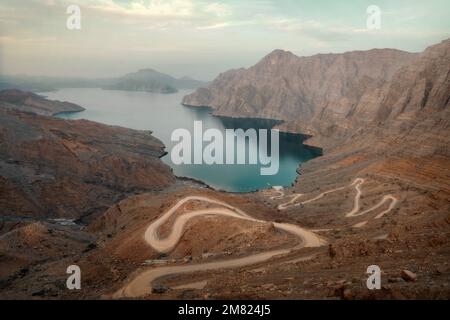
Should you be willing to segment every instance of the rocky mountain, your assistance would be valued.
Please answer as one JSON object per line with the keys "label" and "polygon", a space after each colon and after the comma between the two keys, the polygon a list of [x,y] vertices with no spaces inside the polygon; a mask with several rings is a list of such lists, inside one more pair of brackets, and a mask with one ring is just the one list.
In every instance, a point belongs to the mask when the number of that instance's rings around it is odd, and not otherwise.
{"label": "rocky mountain", "polygon": [[[0,204],[3,216],[90,218],[101,212],[121,199],[136,192],[159,190],[171,185],[175,180],[170,168],[159,159],[165,153],[163,144],[147,132],[106,125],[84,120],[68,121],[19,111],[27,108],[12,108],[0,106]],[[42,99],[48,107],[54,105],[59,112],[59,104]],[[46,109],[46,113],[55,113],[56,110]],[[36,111],[41,114],[41,108]]]}
{"label": "rocky mountain", "polygon": [[161,93],[174,93],[178,91],[178,89],[194,89],[205,84],[206,83],[187,77],[177,79],[171,76],[164,74],[152,69],[143,69],[133,73],[128,74],[114,81],[114,83],[103,88],[112,90],[141,91]]}
{"label": "rocky mountain", "polygon": [[206,85],[206,83],[186,76],[178,79],[151,69],[144,69],[137,72],[128,74],[121,77],[107,78],[72,78],[58,77],[38,76],[16,75],[5,75],[0,74],[0,90],[13,89],[18,89],[22,91],[41,92],[52,91],[63,88],[101,88],[113,90],[142,91],[165,93],[171,93],[175,92],[179,89],[194,89]]}
{"label": "rocky mountain", "polygon": [[85,110],[84,108],[73,103],[56,101],[50,101],[36,94],[15,89],[9,89],[7,90],[0,91],[0,108],[13,109],[21,111],[34,113],[36,114],[49,116],[64,112],[76,112]]}
{"label": "rocky mountain", "polygon": [[290,53],[277,50],[249,69],[232,70],[222,74],[207,88],[202,88],[184,98],[183,104],[214,107],[216,114],[238,117],[253,116],[281,119],[286,121],[277,127],[284,131],[306,133],[312,137],[305,143],[325,148],[324,155],[305,164],[301,167],[302,177],[295,186],[300,187],[334,180],[342,181],[361,172],[399,179],[407,184],[418,186],[444,194],[450,193],[448,186],[450,159],[450,39],[427,48],[423,53],[413,54],[389,49],[351,52],[342,54],[331,54],[300,58]]}
{"label": "rocky mountain", "polygon": [[298,57],[289,52],[277,50],[267,56],[254,66],[248,69],[231,70],[220,75],[206,88],[201,88],[183,99],[184,105],[197,106],[208,106],[215,109],[215,114],[239,117],[260,117],[286,120],[280,128],[289,131],[307,133],[316,137],[310,142],[327,148],[343,137],[347,137],[357,130],[366,128],[368,124],[375,125],[396,118],[408,119],[414,112],[441,111],[447,108],[449,103],[449,57],[450,39],[431,47],[419,55],[390,49],[375,49],[367,51],[357,51],[340,54],[322,54],[309,57]]}
{"label": "rocky mountain", "polygon": [[441,43],[428,48],[410,63],[406,65],[398,71],[384,89],[381,95],[383,99],[377,112],[375,120],[382,121],[389,119],[401,117],[406,118],[416,112],[438,112],[446,110],[450,105],[450,39]]}
{"label": "rocky mountain", "polygon": [[413,59],[416,55],[396,50],[385,49],[385,50],[358,51],[341,54],[323,54],[310,57],[298,57],[289,52],[278,50],[273,51],[254,66],[248,69],[232,70],[221,74],[206,88],[201,88],[196,92],[184,98],[183,103],[192,106],[209,106],[215,108],[217,114],[236,116],[254,116],[287,120],[298,117],[305,121],[309,121],[318,114],[330,113],[343,116],[348,115],[354,105],[358,103],[366,91],[379,87],[384,82],[389,80],[398,69]]}

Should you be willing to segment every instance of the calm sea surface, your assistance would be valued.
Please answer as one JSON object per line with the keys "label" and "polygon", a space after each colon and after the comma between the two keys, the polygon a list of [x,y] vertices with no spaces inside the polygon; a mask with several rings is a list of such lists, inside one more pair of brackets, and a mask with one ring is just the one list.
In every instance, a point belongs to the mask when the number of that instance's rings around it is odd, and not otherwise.
{"label": "calm sea surface", "polygon": [[[170,138],[174,129],[183,128],[189,130],[193,136],[194,121],[202,121],[203,129],[215,128],[224,133],[226,129],[247,128],[262,129],[271,129],[277,122],[272,120],[254,119],[234,119],[211,116],[211,109],[186,107],[181,105],[182,97],[192,91],[182,90],[174,94],[158,94],[142,92],[112,91],[97,89],[75,89],[63,89],[53,92],[48,92],[41,94],[51,99],[72,102],[82,106],[88,110],[77,113],[65,113],[57,116],[66,119],[86,119],[112,125],[117,125],[134,129],[151,130],[156,137],[163,141],[169,154],[161,159],[173,168],[175,175],[198,179],[217,189],[236,192],[244,192],[253,191],[274,186],[290,186],[297,176],[296,170],[300,164],[322,154],[319,149],[311,148],[302,144],[302,135],[280,134],[280,162],[278,174],[271,176],[264,176],[260,174],[260,165],[208,165],[204,164],[196,165],[176,165],[171,161],[170,152],[177,142],[172,142]],[[247,146],[247,150],[258,150],[258,145]]]}

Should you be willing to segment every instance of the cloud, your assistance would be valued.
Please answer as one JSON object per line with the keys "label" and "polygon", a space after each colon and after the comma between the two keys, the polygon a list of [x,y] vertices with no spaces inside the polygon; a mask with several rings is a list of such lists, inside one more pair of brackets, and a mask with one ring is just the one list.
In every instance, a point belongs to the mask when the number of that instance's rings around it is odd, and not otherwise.
{"label": "cloud", "polygon": [[224,28],[229,27],[232,25],[230,22],[220,22],[222,23],[210,24],[212,25],[198,26],[197,29],[200,30],[208,30]]}
{"label": "cloud", "polygon": [[219,3],[213,3],[206,5],[206,6],[204,10],[205,12],[214,14],[219,17],[221,17],[228,16],[232,14],[232,12],[231,8],[227,5]]}
{"label": "cloud", "polygon": [[130,1],[128,5],[123,5],[111,0],[96,0],[94,1],[82,1],[84,6],[88,7],[91,9],[128,16],[145,16],[150,17],[154,16],[165,17],[179,17],[192,16],[194,13],[194,3],[190,0],[168,0],[164,1],[160,0],[138,1]]}
{"label": "cloud", "polygon": [[19,38],[8,36],[0,36],[0,43],[5,44],[22,44],[20,45],[28,44],[32,45],[39,44],[46,44],[53,43],[57,41],[57,37],[41,37],[23,38]]}
{"label": "cloud", "polygon": [[374,36],[378,37],[395,38],[403,39],[419,37],[425,38],[428,37],[434,37],[444,34],[440,31],[416,30],[413,32],[407,28],[393,28],[383,27],[379,30],[373,30],[363,27],[359,28],[350,26],[346,26],[338,24],[330,25],[326,25],[319,21],[311,19],[307,20],[280,18],[264,18],[264,24],[268,27],[280,31],[294,33],[315,40],[332,42],[339,41],[347,41],[361,36],[365,37]]}
{"label": "cloud", "polygon": [[[120,24],[130,26],[134,25],[143,30],[175,30],[180,27],[184,29],[189,27],[196,30],[222,28],[234,24],[230,19],[233,13],[232,5],[204,0],[197,1],[193,0],[133,0],[129,1],[125,0],[32,0],[38,4],[53,9],[56,5],[60,9],[72,4],[76,4],[80,6],[82,14],[88,14],[89,16],[111,21],[111,24]],[[118,17],[112,21],[111,17]]]}
{"label": "cloud", "polygon": [[198,30],[210,30],[227,28],[236,27],[247,25],[253,25],[257,23],[256,21],[252,20],[242,21],[238,20],[232,21],[234,20],[230,21],[226,21],[213,24],[204,25],[195,27]]}
{"label": "cloud", "polygon": [[101,12],[125,16],[142,16],[151,17],[155,16],[166,17],[189,16],[194,15],[194,5],[193,0],[132,0],[128,1],[122,0],[33,0],[33,2],[43,6],[52,7],[66,7],[73,4],[78,5],[83,9],[94,10]]}

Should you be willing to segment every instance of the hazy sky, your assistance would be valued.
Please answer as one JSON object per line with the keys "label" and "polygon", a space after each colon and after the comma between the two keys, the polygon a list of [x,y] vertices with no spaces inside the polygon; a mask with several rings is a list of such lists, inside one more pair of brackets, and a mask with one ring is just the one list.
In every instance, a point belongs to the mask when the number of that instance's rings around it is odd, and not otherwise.
{"label": "hazy sky", "polygon": [[[177,76],[189,75],[204,80],[212,79],[219,73],[231,68],[247,67],[255,63],[268,53],[275,49],[289,50],[299,55],[390,47],[410,51],[422,51],[425,47],[450,37],[450,1],[446,0],[310,0],[247,0],[224,1],[188,0],[20,0],[0,0],[0,73],[16,74],[100,77],[120,75],[143,68],[152,68]],[[70,4],[77,4],[81,9],[81,30],[68,30],[66,26],[67,15],[66,10]],[[380,30],[368,30],[366,26],[368,5],[378,5],[382,12]]]}

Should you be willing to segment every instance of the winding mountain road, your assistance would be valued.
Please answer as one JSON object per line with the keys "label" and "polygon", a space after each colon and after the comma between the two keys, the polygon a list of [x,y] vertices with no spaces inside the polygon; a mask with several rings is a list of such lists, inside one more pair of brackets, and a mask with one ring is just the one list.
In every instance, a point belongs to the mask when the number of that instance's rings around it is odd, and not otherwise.
{"label": "winding mountain road", "polygon": [[[296,250],[306,247],[319,247],[326,244],[325,240],[313,232],[292,224],[272,222],[275,228],[288,232],[301,239],[301,243],[289,248],[268,251],[234,259],[195,264],[158,267],[142,271],[133,278],[123,287],[113,294],[112,298],[139,297],[151,293],[152,283],[159,278],[171,275],[231,268],[236,268],[263,262],[275,257],[291,253]],[[158,252],[167,253],[173,250],[179,242],[186,224],[189,220],[206,215],[218,215],[260,223],[269,222],[254,218],[239,209],[221,201],[201,196],[187,196],[179,201],[156,220],[147,227],[144,236],[145,241]],[[278,205],[278,210],[285,210],[291,207],[307,204],[320,199],[328,194],[342,190],[348,187],[354,186],[356,191],[352,210],[344,215],[349,218],[363,215],[377,209],[387,202],[391,200],[389,207],[377,215],[374,219],[379,219],[393,209],[398,201],[393,195],[386,195],[375,205],[368,209],[360,211],[361,186],[366,180],[358,177],[350,185],[325,191],[313,198],[300,202],[295,202],[305,194],[297,194],[285,196],[283,190],[274,190],[279,194],[270,198],[272,200],[277,200],[289,197],[293,197],[289,201]],[[217,207],[193,210],[177,216],[167,237],[161,238],[158,231],[181,207],[190,201],[197,201],[217,205]],[[362,227],[369,221],[363,221],[355,225],[355,227]]]}
{"label": "winding mountain road", "polygon": [[[274,257],[290,253],[301,248],[308,247],[317,247],[325,245],[326,241],[319,236],[312,232],[293,224],[272,222],[275,228],[291,233],[301,239],[301,243],[290,248],[268,251],[235,259],[196,264],[183,265],[162,267],[145,270],[137,275],[122,288],[113,294],[113,298],[134,297],[139,297],[151,293],[151,285],[154,280],[169,275],[229,268],[235,268],[258,263],[266,261]],[[159,218],[149,225],[144,235],[145,241],[152,247],[159,252],[164,253],[170,252],[178,243],[181,237],[184,227],[189,220],[204,215],[218,215],[241,219],[258,223],[267,223],[267,221],[257,219],[250,216],[241,210],[223,202],[206,197],[194,196],[189,196],[180,200]],[[170,217],[176,213],[179,208],[189,201],[200,201],[220,205],[219,207],[195,210],[182,214],[175,219],[170,234],[166,237],[161,239],[158,233],[158,229],[168,221]]]}
{"label": "winding mountain road", "polygon": [[[386,195],[375,205],[370,208],[360,212],[360,200],[362,193],[361,186],[365,183],[365,179],[361,178],[356,178],[350,185],[333,189],[323,192],[317,196],[311,199],[306,200],[301,202],[295,202],[301,197],[305,194],[297,194],[285,196],[286,197],[293,197],[290,201],[277,205],[279,210],[285,210],[291,207],[303,205],[317,200],[323,197],[328,194],[336,192],[344,189],[348,187],[354,186],[356,191],[353,207],[351,211],[345,214],[345,217],[349,218],[363,215],[373,211],[377,209],[381,206],[388,201],[392,201],[391,202],[388,208],[377,215],[374,219],[378,219],[391,211],[395,207],[399,200],[392,195]],[[284,197],[284,193],[279,190],[275,191],[279,194],[276,196],[270,198],[273,200],[281,199]],[[365,225],[361,223],[360,225]]]}

